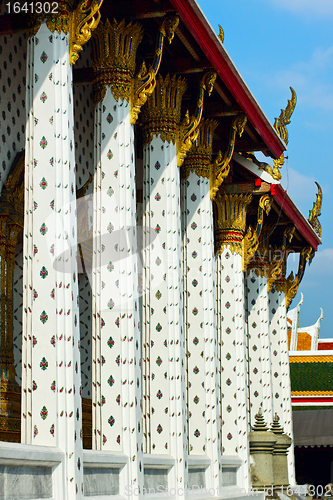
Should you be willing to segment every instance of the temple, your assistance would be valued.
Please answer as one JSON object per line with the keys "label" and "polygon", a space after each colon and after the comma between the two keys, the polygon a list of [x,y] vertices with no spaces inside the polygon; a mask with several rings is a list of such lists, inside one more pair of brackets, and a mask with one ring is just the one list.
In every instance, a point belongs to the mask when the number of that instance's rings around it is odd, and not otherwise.
{"label": "temple", "polygon": [[[146,496],[195,497],[247,497],[253,487],[264,497],[267,486],[276,494],[295,484],[291,389],[288,350],[287,312],[321,240],[320,214],[322,198],[321,186],[308,219],[303,216],[280,183],[291,117],[296,105],[296,92],[286,88],[286,106],[271,125],[223,46],[223,30],[215,34],[195,0],[104,0],[62,1],[36,4],[2,4],[0,23],[1,82],[0,217],[0,359],[1,381],[0,426],[0,475],[4,498],[31,499],[133,498]],[[298,273],[287,275],[287,259],[291,253],[299,260]]]}
{"label": "temple", "polygon": [[293,415],[293,423],[296,479],[299,484],[309,483],[315,486],[315,494],[319,496],[321,491],[321,486],[332,483],[333,477],[333,434],[332,429],[333,407],[333,393],[332,389],[333,371],[333,338],[320,339],[320,327],[323,316],[323,310],[315,323],[307,327],[301,327],[299,318],[303,301],[303,294],[297,306],[289,311],[287,316],[291,386],[291,392]]}

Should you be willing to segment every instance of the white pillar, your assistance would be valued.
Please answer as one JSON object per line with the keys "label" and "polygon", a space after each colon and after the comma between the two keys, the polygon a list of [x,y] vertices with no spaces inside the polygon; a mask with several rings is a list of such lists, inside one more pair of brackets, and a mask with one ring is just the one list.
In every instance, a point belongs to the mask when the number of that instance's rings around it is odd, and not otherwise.
{"label": "white pillar", "polygon": [[[135,67],[136,49],[142,37],[140,25],[118,25],[115,20],[113,26],[108,23],[100,25],[94,36],[95,72],[95,151],[93,243],[92,289],[93,333],[92,357],[93,361],[92,388],[93,418],[93,449],[124,452],[128,457],[128,465],[125,470],[126,484],[132,490],[143,487],[141,421],[140,339],[138,307],[138,282],[136,230],[136,197],[134,151],[134,127],[131,123],[130,89]],[[118,44],[118,39],[122,57],[129,50],[127,74],[117,73],[114,46]],[[128,46],[126,39],[132,40],[132,48]],[[110,58],[110,65],[106,68],[108,53]],[[127,85],[121,78],[127,78]],[[104,79],[99,78],[103,72]]]}
{"label": "white pillar", "polygon": [[296,485],[294,457],[292,414],[290,372],[288,347],[287,320],[285,294],[285,277],[275,282],[269,292],[270,341],[271,357],[272,384],[273,406],[274,415],[276,412],[280,418],[280,423],[284,430],[292,439],[292,444],[288,451],[288,461],[289,483],[292,485]]}
{"label": "white pillar", "polygon": [[246,208],[251,200],[251,195],[227,195],[217,194],[216,199],[215,243],[217,252],[216,260],[217,312],[218,349],[220,378],[220,412],[222,417],[221,426],[222,454],[227,455],[237,455],[244,461],[238,472],[237,485],[247,490],[250,486],[248,431],[249,433],[247,406],[247,378],[245,326],[244,281],[242,251],[242,242],[244,235],[246,219]]}
{"label": "white pillar", "polygon": [[206,472],[206,487],[217,489],[221,486],[219,468],[221,444],[219,428],[218,405],[217,337],[215,315],[215,276],[214,235],[212,205],[210,194],[210,179],[212,140],[216,122],[206,120],[201,122],[197,141],[188,154],[183,165],[182,200],[183,233],[184,315],[186,354],[188,431],[188,456],[207,456],[210,460],[210,465]]}
{"label": "white pillar", "polygon": [[27,444],[37,444],[58,447],[65,452],[65,464],[61,488],[63,499],[83,498],[83,463],[81,429],[80,364],[79,340],[78,279],[75,251],[76,245],[76,216],[75,169],[73,123],[72,76],[68,52],[69,36],[51,32],[43,23],[37,34],[28,40],[27,69],[27,91],[26,98],[27,120],[25,160],[24,281],[24,296],[22,363],[22,441]]}
{"label": "white pillar", "polygon": [[[172,455],[175,459],[175,465],[169,474],[169,487],[175,487],[177,492],[187,484],[187,452],[185,367],[184,348],[182,273],[181,216],[180,205],[180,171],[177,165],[177,148],[175,137],[180,118],[180,108],[182,97],[186,87],[183,80],[168,77],[164,80],[160,77],[157,83],[157,91],[148,100],[147,107],[143,114],[144,139],[143,162],[144,177],[143,192],[143,224],[144,228],[143,259],[144,270],[143,285],[143,325],[144,415],[144,449],[146,453],[161,455]],[[164,116],[170,116],[170,121],[163,137],[158,131],[162,129],[161,124]],[[151,246],[152,234],[157,236]]]}

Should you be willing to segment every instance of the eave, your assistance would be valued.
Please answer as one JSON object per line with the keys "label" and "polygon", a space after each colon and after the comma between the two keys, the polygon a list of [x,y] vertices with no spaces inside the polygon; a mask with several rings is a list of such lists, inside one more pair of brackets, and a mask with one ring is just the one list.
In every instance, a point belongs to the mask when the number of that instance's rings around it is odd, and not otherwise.
{"label": "eave", "polygon": [[265,115],[236,68],[218,37],[209,24],[195,0],[170,0],[181,19],[202,49],[221,79],[233,95],[253,126],[267,146],[270,151],[275,158],[279,158],[286,148],[284,143],[279,136]]}

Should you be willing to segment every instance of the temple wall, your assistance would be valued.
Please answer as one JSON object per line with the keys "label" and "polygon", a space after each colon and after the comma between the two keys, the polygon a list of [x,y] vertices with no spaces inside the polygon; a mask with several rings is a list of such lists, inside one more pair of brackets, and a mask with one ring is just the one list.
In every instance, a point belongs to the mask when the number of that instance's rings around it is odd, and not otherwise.
{"label": "temple wall", "polygon": [[22,318],[23,296],[23,251],[22,244],[18,244],[16,247],[14,279],[14,332],[13,336],[14,348],[14,358],[16,374],[16,380],[19,385],[21,385],[22,377]]}
{"label": "temple wall", "polygon": [[[76,186],[78,190],[88,179],[90,172],[93,176],[94,166],[93,162],[94,152],[94,138],[93,140],[94,129],[93,125],[94,121],[94,113],[93,88],[92,84],[73,84],[74,111],[74,129],[76,173]],[[88,42],[83,48],[81,55],[74,68],[83,68],[91,66],[92,54],[92,49],[91,42]],[[92,182],[88,187],[87,194],[92,193]]]}
{"label": "temple wall", "polygon": [[0,134],[1,138],[0,145],[0,156],[1,160],[0,169],[0,193],[16,154],[24,149],[25,145],[25,125],[26,121],[25,104],[26,60],[26,49],[27,43],[25,33],[0,37],[0,58],[1,62],[0,69]]}

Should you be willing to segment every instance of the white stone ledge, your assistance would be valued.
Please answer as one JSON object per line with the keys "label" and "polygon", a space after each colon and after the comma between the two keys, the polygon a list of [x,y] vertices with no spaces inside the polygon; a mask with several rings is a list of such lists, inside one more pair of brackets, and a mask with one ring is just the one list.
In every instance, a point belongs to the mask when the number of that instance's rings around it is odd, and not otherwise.
{"label": "white stone ledge", "polygon": [[224,468],[238,468],[242,465],[243,461],[242,460],[240,457],[234,456],[222,455],[220,463],[221,463],[223,469]]}
{"label": "white stone ledge", "polygon": [[174,466],[175,464],[175,459],[174,457],[170,455],[156,454],[143,454],[143,460],[144,468],[148,469],[168,469]]}
{"label": "white stone ledge", "polygon": [[34,445],[29,445],[17,443],[12,443],[0,442],[0,465],[31,466],[35,466],[54,467],[63,461],[65,457],[64,453],[58,447],[49,447]]}
{"label": "white stone ledge", "polygon": [[125,454],[121,452],[104,451],[94,450],[83,450],[83,466],[86,468],[115,468],[120,469],[129,463],[129,457]]}
{"label": "white stone ledge", "polygon": [[191,469],[206,468],[211,465],[211,459],[205,455],[189,455],[188,458],[188,467]]}

